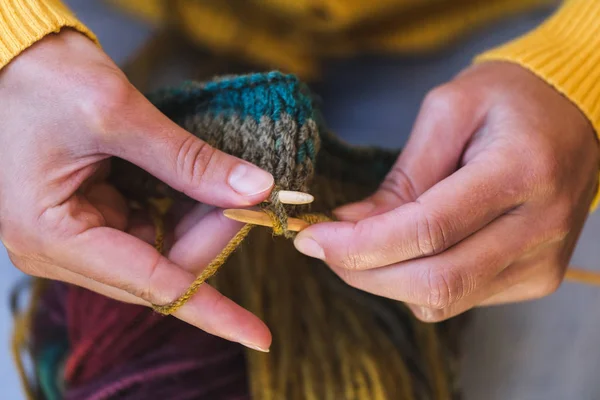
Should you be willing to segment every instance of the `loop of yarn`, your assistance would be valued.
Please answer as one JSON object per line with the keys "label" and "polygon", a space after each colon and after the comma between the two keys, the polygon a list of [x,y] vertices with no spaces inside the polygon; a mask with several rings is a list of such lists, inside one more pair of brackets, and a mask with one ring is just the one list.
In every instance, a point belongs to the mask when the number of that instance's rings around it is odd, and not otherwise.
{"label": "loop of yarn", "polygon": [[[285,206],[283,205],[279,199],[280,187],[275,187],[270,196],[269,201],[261,204],[261,209],[271,218],[273,233],[276,236],[283,236],[292,239],[297,235],[297,232],[288,230],[288,223],[287,223],[289,216]],[[322,213],[304,213],[297,216],[300,219],[311,225],[318,223],[332,221],[332,218]]]}
{"label": "loop of yarn", "polygon": [[273,234],[277,236],[283,236],[287,238],[293,238],[294,233],[289,231],[287,224],[288,214],[284,206],[279,199],[279,193],[280,189],[277,185],[272,191],[267,202],[263,202],[259,207],[270,217],[272,224]]}

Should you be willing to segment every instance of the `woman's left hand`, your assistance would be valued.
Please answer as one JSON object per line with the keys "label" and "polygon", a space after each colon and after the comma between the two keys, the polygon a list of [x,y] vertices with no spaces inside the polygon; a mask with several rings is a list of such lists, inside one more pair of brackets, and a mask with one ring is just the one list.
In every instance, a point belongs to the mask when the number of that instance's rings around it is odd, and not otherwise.
{"label": "woman's left hand", "polygon": [[452,81],[434,90],[426,97],[409,141],[394,167],[376,193],[363,201],[336,210],[340,222],[318,224],[300,232],[295,241],[296,248],[307,255],[323,259],[345,282],[359,289],[408,303],[418,318],[425,321],[441,321],[478,305],[507,303],[537,298],[552,293],[559,286],[594,197],[598,180],[599,150],[593,128],[581,111],[552,87],[521,66],[503,62],[491,62],[470,67]]}

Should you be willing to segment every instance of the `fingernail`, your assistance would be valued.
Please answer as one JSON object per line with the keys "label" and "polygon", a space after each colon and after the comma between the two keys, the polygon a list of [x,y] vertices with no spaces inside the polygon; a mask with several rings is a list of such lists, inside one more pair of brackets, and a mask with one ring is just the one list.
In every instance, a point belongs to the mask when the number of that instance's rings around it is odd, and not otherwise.
{"label": "fingernail", "polygon": [[245,196],[250,196],[260,194],[272,188],[274,181],[273,176],[267,172],[257,167],[246,164],[238,164],[229,175],[228,182],[232,189],[238,193]]}
{"label": "fingernail", "polygon": [[376,204],[371,201],[364,201],[362,202],[354,203],[337,208],[334,212],[337,217],[341,219],[360,219],[365,217],[375,208]]}
{"label": "fingernail", "polygon": [[308,256],[324,260],[325,258],[324,250],[322,248],[315,240],[309,237],[303,237],[299,236],[295,239],[294,244],[298,251]]}
{"label": "fingernail", "polygon": [[261,347],[253,344],[247,343],[240,343],[243,345],[251,349],[265,353],[269,353],[270,351],[270,349]]}

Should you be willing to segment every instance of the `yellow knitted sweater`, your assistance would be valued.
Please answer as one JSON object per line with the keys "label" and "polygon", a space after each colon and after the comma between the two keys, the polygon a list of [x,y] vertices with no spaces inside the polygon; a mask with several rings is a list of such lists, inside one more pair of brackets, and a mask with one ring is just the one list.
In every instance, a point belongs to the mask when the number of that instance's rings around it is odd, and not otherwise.
{"label": "yellow knitted sweater", "polygon": [[[446,45],[460,36],[496,18],[520,12],[533,7],[556,3],[551,0],[297,0],[111,0],[121,6],[157,24],[172,22],[197,43],[216,51],[231,53],[268,68],[274,67],[309,78],[318,72],[320,63],[326,58],[362,53],[386,52],[402,53],[431,51]],[[590,120],[596,131],[600,133],[600,0],[565,0],[559,10],[537,29],[505,45],[480,55],[475,61],[504,60],[517,63],[531,70],[575,103]],[[93,34],[58,0],[0,0],[0,69],[7,64],[23,50],[46,35],[66,27],[74,28],[96,40]]]}

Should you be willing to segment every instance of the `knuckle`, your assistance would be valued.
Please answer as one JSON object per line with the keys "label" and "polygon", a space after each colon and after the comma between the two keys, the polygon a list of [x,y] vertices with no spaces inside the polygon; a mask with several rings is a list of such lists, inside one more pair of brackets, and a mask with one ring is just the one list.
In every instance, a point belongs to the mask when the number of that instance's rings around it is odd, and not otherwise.
{"label": "knuckle", "polygon": [[[332,257],[332,261],[341,268],[352,271],[362,270],[370,267],[369,261],[373,259],[372,255],[367,252],[361,251],[361,245],[364,238],[369,238],[373,236],[374,225],[367,220],[362,220],[353,224],[351,237],[354,238],[343,241],[343,250],[339,251],[340,256],[337,262],[335,261],[335,257]],[[341,238],[345,234],[341,233],[337,236]]]}
{"label": "knuckle", "polygon": [[527,245],[535,245],[560,243],[565,241],[572,233],[578,229],[581,223],[576,214],[576,210],[572,206],[570,200],[566,199],[566,201],[556,200],[553,205],[545,205],[544,213],[538,216],[532,217],[532,222],[537,223],[538,228],[528,236]]}
{"label": "knuckle", "polygon": [[2,242],[10,254],[14,255],[15,257],[26,256],[31,256],[37,253],[38,246],[36,245],[37,241],[34,235],[29,234],[30,230],[22,226],[13,226],[13,224],[7,225],[3,224],[2,231]]}
{"label": "knuckle", "polygon": [[157,304],[161,305],[170,303],[168,301],[155,301],[155,297],[152,290],[148,287],[143,287],[139,288],[131,286],[133,287],[126,288],[126,292],[127,291],[138,298],[150,304]]}
{"label": "knuckle", "polygon": [[196,188],[200,186],[206,178],[217,152],[213,147],[189,134],[181,143],[177,152],[176,169],[183,182],[190,188]]}
{"label": "knuckle", "polygon": [[91,79],[86,84],[86,90],[79,104],[81,113],[86,117],[94,132],[104,135],[109,134],[113,129],[119,115],[122,115],[124,109],[131,101],[135,91],[132,86],[125,77],[115,73],[102,74]]}
{"label": "knuckle", "polygon": [[21,237],[21,235],[15,233],[12,229],[11,231],[3,232],[2,237],[2,242],[7,250],[11,253],[16,255],[20,255],[28,253],[29,251],[28,241]]}
{"label": "knuckle", "polygon": [[437,254],[443,251],[448,244],[447,242],[445,229],[440,219],[429,213],[422,213],[422,215],[417,218],[416,236],[416,243],[419,253],[423,256],[429,256]]}
{"label": "knuckle", "polygon": [[469,97],[457,86],[452,84],[444,84],[433,89],[427,94],[423,102],[423,108],[432,115],[451,116],[456,108],[464,106],[469,101]]}
{"label": "knuckle", "polygon": [[61,205],[46,209],[38,219],[38,226],[43,233],[54,240],[61,240],[75,236],[84,232],[91,228],[106,225],[105,218],[98,210],[86,207],[75,201],[68,201]]}
{"label": "knuckle", "polygon": [[156,282],[159,280],[158,273],[161,261],[161,256],[157,255],[152,262],[148,264],[146,275],[146,277],[143,284],[137,285],[126,283],[122,284],[124,290],[141,299],[151,304],[157,304],[161,305],[170,303],[173,299],[166,295],[161,291],[156,288]]}
{"label": "knuckle", "polygon": [[361,287],[360,280],[359,282],[358,276],[354,271],[346,269],[335,269],[336,274],[340,277],[341,280],[349,286],[358,289],[362,288]]}
{"label": "knuckle", "polygon": [[364,259],[361,255],[349,250],[344,257],[340,260],[340,267],[347,270],[354,271],[363,269],[364,263],[365,265]]}
{"label": "knuckle", "polygon": [[423,285],[426,293],[425,302],[425,306],[432,309],[439,310],[445,309],[449,307],[465,296],[468,291],[468,286],[462,274],[452,268],[436,269],[431,268],[425,274]]}
{"label": "knuckle", "polygon": [[556,179],[559,174],[560,174],[561,168],[560,164],[556,156],[547,153],[540,156],[537,162],[536,167],[536,171],[540,181],[548,183],[553,183]]}
{"label": "knuckle", "polygon": [[555,151],[547,144],[540,140],[532,144],[528,152],[531,158],[528,164],[528,169],[529,173],[526,175],[532,187],[537,188],[544,196],[555,195],[560,188],[558,182],[562,173],[564,168],[561,168],[560,162]]}
{"label": "knuckle", "polygon": [[414,201],[417,199],[417,190],[412,180],[400,166],[396,166],[386,177],[383,183],[381,184],[380,189],[390,194],[395,197],[400,201],[404,203]]}
{"label": "knuckle", "polygon": [[564,268],[561,268],[558,264],[553,266],[542,275],[538,279],[533,286],[530,292],[533,298],[542,298],[550,295],[554,293],[558,290],[562,283],[563,279],[563,272]]}
{"label": "knuckle", "polygon": [[34,276],[40,276],[36,274],[35,268],[32,268],[31,262],[26,258],[16,254],[12,251],[8,250],[7,253],[10,260],[13,265],[22,272],[29,275]]}

